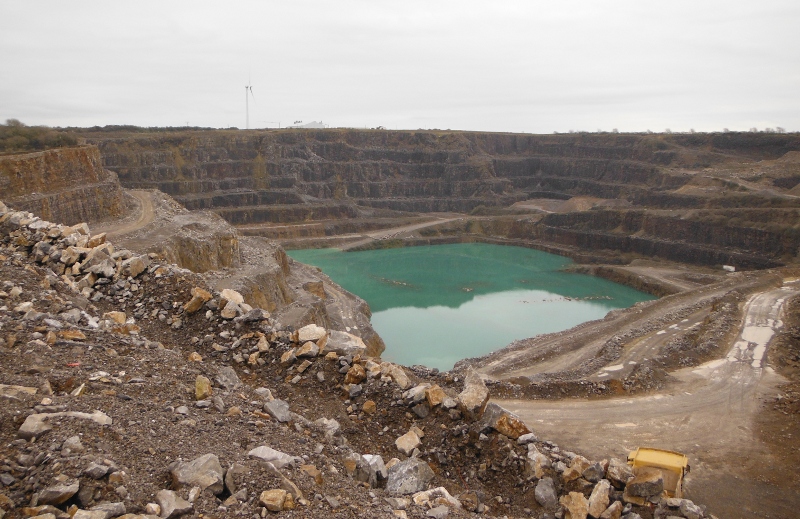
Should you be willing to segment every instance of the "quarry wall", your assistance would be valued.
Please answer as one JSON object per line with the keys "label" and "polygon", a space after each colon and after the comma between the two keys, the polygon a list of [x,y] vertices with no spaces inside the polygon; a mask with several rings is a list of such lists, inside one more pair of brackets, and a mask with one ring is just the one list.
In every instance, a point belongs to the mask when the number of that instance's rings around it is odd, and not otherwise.
{"label": "quarry wall", "polygon": [[[608,134],[531,135],[490,133],[327,129],[315,130],[178,132],[173,134],[135,134],[124,137],[86,136],[101,149],[104,166],[118,173],[122,185],[132,188],[157,188],[171,195],[188,208],[212,210],[235,225],[290,224],[398,215],[402,212],[470,212],[482,207],[506,207],[518,201],[538,197],[562,199],[577,196],[624,200],[643,211],[612,210],[571,213],[521,221],[511,238],[543,240],[586,249],[607,249],[705,264],[735,263],[742,268],[772,266],[795,259],[800,243],[795,227],[798,198],[771,196],[746,190],[734,182],[708,180],[704,171],[736,161],[773,160],[800,147],[800,141],[793,135],[735,133],[679,135]],[[732,212],[749,208],[782,210],[771,229],[736,217]],[[692,216],[691,211],[710,211],[726,214],[723,219]],[[699,181],[705,190],[694,189]]]}
{"label": "quarry wall", "polygon": [[125,210],[121,187],[115,174],[104,168],[97,146],[84,146],[73,148],[62,148],[18,155],[0,156],[0,194],[10,206],[35,213],[46,219],[63,222],[70,225],[85,221],[97,221],[120,216]]}

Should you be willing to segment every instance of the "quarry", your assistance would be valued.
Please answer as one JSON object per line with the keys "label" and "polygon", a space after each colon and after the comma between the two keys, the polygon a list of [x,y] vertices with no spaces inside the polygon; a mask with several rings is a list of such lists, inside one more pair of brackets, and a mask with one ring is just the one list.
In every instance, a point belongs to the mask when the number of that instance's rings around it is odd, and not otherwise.
{"label": "quarry", "polygon": [[[574,133],[553,135],[336,129],[236,130],[179,130],[110,127],[63,130],[79,142],[74,146],[0,155],[0,483],[0,517],[477,517],[540,518],[793,517],[800,502],[797,439],[800,434],[800,298],[800,137],[796,134],[738,132],[675,134]],[[463,358],[449,371],[382,360],[387,345],[371,324],[372,308],[319,269],[291,258],[285,250],[333,248],[350,251],[474,243],[523,247],[570,258],[567,270],[620,283],[653,297],[568,329],[519,339],[480,357]],[[663,498],[660,474],[632,472],[624,459],[639,446],[683,452],[691,462],[682,497]]]}

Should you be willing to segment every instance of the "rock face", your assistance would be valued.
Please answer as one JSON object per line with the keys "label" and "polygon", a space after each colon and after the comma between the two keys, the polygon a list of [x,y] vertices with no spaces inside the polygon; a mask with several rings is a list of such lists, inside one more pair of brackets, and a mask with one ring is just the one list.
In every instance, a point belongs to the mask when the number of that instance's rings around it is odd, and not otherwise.
{"label": "rock face", "polygon": [[[711,135],[694,135],[691,141],[676,135],[537,135],[339,130],[280,131],[251,137],[229,132],[142,135],[122,141],[111,136],[89,139],[101,148],[105,167],[116,172],[125,188],[159,189],[193,210],[213,210],[232,224],[294,223],[314,221],[352,219],[364,213],[363,207],[416,212],[453,211],[467,213],[480,206],[507,206],[536,194],[564,199],[576,195],[606,199],[618,198],[659,209],[701,208],[709,197],[687,194],[680,189],[692,186],[693,176],[664,166],[691,166],[701,154],[710,164],[721,163],[732,146],[746,158],[777,158],[796,147],[791,135],[736,136],[734,142]],[[786,229],[779,232],[715,222],[710,219],[655,215],[648,226],[607,225],[599,232],[559,220],[560,215],[550,214],[540,224],[537,218],[524,218],[505,238],[543,239],[563,245],[634,252],[674,259],[679,256],[704,264],[734,264],[730,259],[761,268],[778,263],[782,255],[795,255],[800,239]],[[610,209],[596,212],[629,222],[641,217],[640,211]],[[574,213],[583,218],[600,221],[597,214]],[[796,177],[783,178],[788,189],[796,183]],[[750,192],[735,200],[747,205]],[[323,236],[325,225],[318,225]]]}
{"label": "rock face", "polygon": [[27,154],[0,156],[0,195],[9,206],[34,213],[47,220],[73,225],[80,222],[104,220],[121,216],[125,210],[121,187],[115,174],[104,169],[98,148],[94,146],[56,149]]}

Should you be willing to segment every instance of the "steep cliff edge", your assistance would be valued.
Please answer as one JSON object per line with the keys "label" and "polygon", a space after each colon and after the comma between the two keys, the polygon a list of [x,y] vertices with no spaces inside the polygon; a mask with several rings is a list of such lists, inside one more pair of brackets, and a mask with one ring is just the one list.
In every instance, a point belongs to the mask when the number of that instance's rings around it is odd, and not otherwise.
{"label": "steep cliff edge", "polygon": [[121,189],[116,174],[104,169],[98,148],[93,145],[73,148],[64,148],[24,154],[0,156],[0,193],[9,205],[22,210],[30,211],[44,218],[74,224],[85,221],[98,221],[121,216],[125,210]]}

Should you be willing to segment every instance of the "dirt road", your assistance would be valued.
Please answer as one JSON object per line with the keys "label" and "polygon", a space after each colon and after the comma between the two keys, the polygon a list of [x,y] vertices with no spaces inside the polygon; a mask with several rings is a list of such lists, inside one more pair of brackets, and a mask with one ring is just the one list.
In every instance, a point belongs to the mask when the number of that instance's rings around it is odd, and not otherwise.
{"label": "dirt road", "polygon": [[[687,496],[709,505],[712,512],[728,517],[789,517],[793,515],[763,515],[764,510],[752,508],[776,490],[763,482],[749,478],[743,473],[749,463],[767,464],[768,452],[756,439],[752,426],[761,399],[784,380],[763,362],[770,340],[782,325],[781,317],[784,301],[800,293],[800,283],[790,282],[781,287],[756,294],[748,300],[738,336],[725,357],[702,365],[673,372],[674,381],[669,390],[640,397],[546,401],[503,400],[498,403],[518,414],[540,435],[571,446],[590,456],[601,457],[613,453],[621,458],[637,446],[656,446],[685,452],[693,462],[693,471],[687,482]],[[787,513],[800,507],[800,497],[796,493],[784,502]]]}
{"label": "dirt road", "polygon": [[136,210],[134,214],[121,221],[117,221],[105,224],[95,225],[93,230],[98,233],[102,232],[106,232],[109,239],[116,238],[133,232],[141,228],[146,226],[154,221],[155,215],[152,197],[152,192],[145,190],[125,190],[125,193],[130,195],[135,199],[136,205]]}
{"label": "dirt road", "polygon": [[362,246],[377,240],[385,240],[397,238],[421,229],[442,224],[461,219],[461,217],[451,217],[449,218],[435,217],[435,219],[430,221],[409,225],[397,227],[364,233],[365,238],[348,244],[340,248],[344,251]]}

